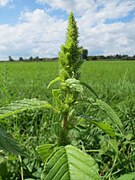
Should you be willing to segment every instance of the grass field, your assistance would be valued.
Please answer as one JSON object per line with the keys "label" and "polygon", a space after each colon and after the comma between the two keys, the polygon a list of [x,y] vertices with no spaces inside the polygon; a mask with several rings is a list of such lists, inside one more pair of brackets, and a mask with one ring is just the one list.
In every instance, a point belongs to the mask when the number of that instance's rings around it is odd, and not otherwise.
{"label": "grass field", "polygon": [[[0,107],[8,101],[12,101],[18,99],[28,98],[32,98],[36,97],[40,99],[44,99],[48,98],[50,91],[47,90],[47,86],[51,80],[57,76],[58,72],[58,64],[55,62],[39,62],[41,63],[36,62],[26,63],[15,62],[13,63],[0,63],[0,84],[1,88],[0,97]],[[120,61],[110,62],[102,61],[100,62],[85,62],[81,68],[81,80],[87,83],[92,86],[99,95],[107,101],[113,103],[117,103],[121,101],[130,101],[128,100],[134,101],[135,87],[135,61],[126,61],[122,62]]]}
{"label": "grass field", "polygon": [[[100,61],[96,62],[85,62],[81,68],[81,80],[93,87],[93,89],[97,92],[98,96],[109,104],[113,108],[120,118],[125,128],[125,132],[129,136],[119,141],[120,146],[118,145],[121,151],[115,165],[112,170],[111,162],[115,162],[115,155],[112,149],[105,150],[104,157],[96,154],[90,154],[97,160],[101,174],[105,175],[105,180],[108,180],[109,173],[117,177],[121,174],[129,173],[134,171],[135,163],[134,165],[135,152],[133,155],[129,151],[134,152],[133,145],[129,142],[135,134],[135,127],[134,123],[135,117],[135,61],[126,61],[122,62],[117,61],[113,62]],[[23,159],[23,165],[20,162],[18,158],[11,155],[8,156],[8,160],[4,161],[4,167],[8,167],[3,176],[6,174],[6,179],[12,179],[16,180],[20,179],[20,169],[23,166],[24,179],[31,178],[35,179],[40,179],[40,175],[43,168],[41,160],[37,154],[36,150],[37,146],[46,143],[51,143],[55,142],[54,129],[52,129],[52,124],[58,122],[58,116],[47,110],[43,111],[45,112],[39,111],[24,112],[13,117],[9,117],[7,120],[2,122],[7,131],[9,132],[24,145],[26,146],[30,156]],[[0,105],[1,107],[13,101],[28,98],[36,98],[43,100],[51,101],[51,89],[56,86],[55,84],[49,89],[47,89],[48,83],[58,75],[58,62],[15,62],[7,63],[0,63]],[[80,147],[84,146],[87,150],[103,148],[104,143],[111,140],[96,127],[90,125],[87,131],[82,131],[82,137],[80,137],[81,142],[85,142]],[[77,110],[79,115],[87,111],[88,116],[100,121],[106,118],[104,114],[97,110],[97,108],[91,108],[89,112],[87,106],[79,106]],[[93,97],[93,94],[86,89],[84,90],[85,96]],[[57,125],[55,130],[57,132]],[[129,135],[133,134],[132,137]],[[121,142],[123,143],[121,147]],[[128,153],[126,150],[127,147]]]}
{"label": "grass field", "polygon": [[[100,98],[104,100],[115,109],[120,116],[123,116],[123,114],[130,114],[131,117],[134,116],[135,110],[135,61],[123,61],[125,62],[117,61],[111,62],[101,61],[95,62],[91,62],[86,62],[82,65],[81,70],[81,80],[88,84],[92,86],[92,88],[96,91]],[[0,84],[1,88],[0,93],[0,106],[7,104],[16,100],[27,98],[37,98],[41,100],[49,100],[51,96],[51,88],[56,87],[58,83],[49,89],[47,89],[48,83],[52,80],[57,76],[58,72],[58,62],[18,62],[14,62],[12,63],[0,63]],[[92,96],[92,94],[85,88],[85,96]]]}
{"label": "grass field", "polygon": [[[89,61],[84,63],[81,68],[81,80],[92,86],[92,88],[96,91],[100,98],[104,100],[119,112],[119,110],[126,113],[129,111],[131,115],[135,113],[135,61],[116,61],[112,62],[108,61],[108,62],[104,61],[92,62]],[[56,62],[15,62],[11,63],[0,63],[0,84],[1,88],[0,93],[0,106],[7,104],[16,100],[27,98],[37,98],[41,100],[46,100],[50,99],[51,93],[51,89],[47,89],[48,84],[52,80],[57,76],[58,72],[58,63]],[[85,91],[86,96],[90,96],[92,95],[86,88]]]}

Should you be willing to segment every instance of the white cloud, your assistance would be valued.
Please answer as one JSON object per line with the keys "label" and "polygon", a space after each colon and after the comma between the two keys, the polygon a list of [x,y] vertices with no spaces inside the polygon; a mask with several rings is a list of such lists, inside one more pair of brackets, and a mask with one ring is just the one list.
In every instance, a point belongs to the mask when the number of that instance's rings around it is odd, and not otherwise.
{"label": "white cloud", "polygon": [[[37,2],[44,3],[48,4],[53,9],[62,9],[68,12],[71,11],[75,12],[77,16],[77,20],[79,28],[80,34],[80,44],[89,49],[89,53],[95,54],[97,53],[110,54],[114,54],[119,53],[132,55],[135,54],[135,46],[133,42],[135,39],[134,31],[135,25],[135,19],[132,19],[131,22],[122,22],[122,18],[124,18],[129,15],[129,13],[133,11],[135,12],[135,1],[133,0],[114,0],[110,1],[106,0],[71,0],[67,1],[59,0],[37,0]],[[106,24],[107,21],[110,22],[111,19],[113,23]]]}
{"label": "white cloud", "polygon": [[0,6],[5,6],[12,0],[0,0]]}
{"label": "white cloud", "polygon": [[110,25],[111,24],[99,24],[98,26],[87,29],[84,32],[82,29],[82,32],[83,36],[80,36],[80,43],[84,45],[85,47],[89,49],[89,53],[91,54],[95,54],[97,53],[106,55],[109,54],[126,54],[131,55],[135,54],[135,47],[134,43],[135,39],[134,30],[133,30],[135,27],[135,21],[131,23],[114,23]]}
{"label": "white cloud", "polygon": [[63,1],[65,0],[35,0],[38,2],[43,4],[47,4],[54,9],[60,9],[64,10],[68,12],[72,11],[76,12],[80,12],[80,13],[85,11],[89,8],[93,9],[95,6],[95,4],[93,0],[69,0]]}
{"label": "white cloud", "polygon": [[[89,49],[89,53],[96,54],[96,53],[103,54],[118,54],[116,53],[127,54],[131,55],[135,54],[135,46],[133,42],[135,39],[134,31],[135,25],[135,17],[130,21],[132,22],[122,22],[122,18],[125,18],[131,11],[135,10],[135,1],[129,0],[125,0],[121,1],[117,0],[112,0],[111,2],[106,0],[100,1],[102,0],[97,0],[99,3],[101,8],[96,8],[95,12],[89,9],[79,18],[78,19],[78,24],[80,28],[80,34],[82,34],[82,36],[80,36],[80,41],[85,47]],[[106,23],[107,20],[111,22],[110,20],[115,21],[112,23]]]}
{"label": "white cloud", "polygon": [[0,54],[4,54],[0,58],[1,58],[8,55],[14,56],[12,57],[17,58],[21,56],[26,57],[34,56],[47,57],[57,56],[61,43],[63,43],[65,35],[66,23],[65,21],[56,19],[55,18],[48,15],[47,13],[40,9],[36,9],[35,11],[31,12],[28,11],[21,14],[20,23],[14,26],[6,25],[0,25]]}
{"label": "white cloud", "polygon": [[[44,4],[46,4],[53,8],[54,9],[62,9],[68,12],[71,11],[75,12],[75,13],[83,15],[82,13],[85,13],[86,11],[93,12],[97,12],[101,10],[102,13],[100,15],[105,18],[107,13],[109,18],[116,17],[120,17],[124,15],[126,15],[127,11],[133,10],[135,7],[135,1],[133,0],[110,0],[112,1],[104,0],[70,0],[66,1],[62,0],[37,0],[35,1]],[[123,13],[125,14],[122,14]]]}
{"label": "white cloud", "polygon": [[121,18],[127,16],[129,12],[133,11],[134,9],[135,11],[135,1],[133,0],[121,0],[123,1],[117,0],[112,0],[111,2],[107,1],[104,3],[100,5],[103,5],[104,7],[100,9],[101,10],[97,13],[97,17],[101,19],[110,19]]}

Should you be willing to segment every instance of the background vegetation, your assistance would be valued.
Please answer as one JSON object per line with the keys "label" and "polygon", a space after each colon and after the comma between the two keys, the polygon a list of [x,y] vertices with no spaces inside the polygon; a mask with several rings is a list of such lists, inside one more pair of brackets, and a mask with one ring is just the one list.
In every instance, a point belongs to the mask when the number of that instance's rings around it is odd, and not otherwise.
{"label": "background vegetation", "polygon": [[[81,79],[96,90],[97,94],[110,105],[115,110],[122,121],[127,135],[123,138],[119,139],[119,143],[116,147],[116,142],[112,140],[109,141],[109,137],[104,134],[103,132],[93,125],[86,130],[82,131],[82,135],[79,139],[81,149],[85,149],[91,155],[95,158],[99,165],[100,173],[106,179],[112,175],[114,179],[122,174],[133,172],[135,168],[135,146],[134,142],[135,134],[135,127],[134,123],[135,119],[135,65],[133,61],[117,62],[101,62],[85,62],[81,68]],[[37,145],[53,142],[55,138],[51,124],[56,117],[54,114],[47,110],[41,111],[36,110],[36,113],[32,111],[19,114],[9,118],[1,122],[7,131],[13,134],[14,137],[24,144],[29,152],[30,156],[21,159],[11,154],[0,152],[0,174],[3,179],[21,179],[22,172],[25,179],[31,178],[32,179],[40,179],[40,175],[43,168],[42,162],[35,149],[36,149]],[[14,101],[26,98],[35,98],[52,101],[50,98],[51,92],[47,87],[50,81],[55,78],[58,71],[58,66],[57,62],[41,62],[39,63],[35,62],[29,63],[23,62],[21,63],[16,62],[12,63],[1,63],[0,66],[0,107]],[[90,109],[84,105],[78,107],[78,112],[82,115],[86,113],[91,117],[95,119],[104,119],[106,118],[104,114],[98,111],[96,107]],[[93,96],[89,91],[85,90],[85,95],[88,96]],[[117,152],[119,155],[116,162],[116,156]],[[49,120],[52,119],[52,122]]]}
{"label": "background vegetation", "polygon": [[[0,63],[0,76],[1,92],[0,96],[1,106],[6,103],[11,102],[15,100],[26,98],[34,98],[45,99],[49,97],[50,92],[47,88],[50,81],[55,78],[58,72],[58,62],[45,62],[47,63],[42,62],[38,63],[39,62],[23,62],[21,63],[17,62],[12,63]],[[119,62],[104,62],[106,61],[98,62],[93,62],[84,62],[81,68],[81,79],[87,83],[92,85],[95,90],[108,102],[114,103],[118,104],[119,100],[124,100],[129,99],[134,102],[134,97],[135,87],[134,85],[135,81],[135,64],[133,61],[127,62],[128,61],[123,62],[117,61]],[[7,93],[7,97],[5,94],[3,93]],[[44,94],[45,91],[46,97]],[[115,102],[114,101],[115,98]]]}

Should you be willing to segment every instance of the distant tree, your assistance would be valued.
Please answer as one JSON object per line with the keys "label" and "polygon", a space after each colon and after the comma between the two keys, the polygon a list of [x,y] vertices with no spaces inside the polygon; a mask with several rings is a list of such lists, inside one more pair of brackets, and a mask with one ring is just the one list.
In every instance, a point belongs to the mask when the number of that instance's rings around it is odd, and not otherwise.
{"label": "distant tree", "polygon": [[100,55],[100,59],[103,60],[101,59],[105,59],[107,58],[103,55]]}
{"label": "distant tree", "polygon": [[20,56],[19,61],[23,61],[25,60],[21,57]]}
{"label": "distant tree", "polygon": [[9,57],[9,61],[14,61],[14,60],[10,55]]}
{"label": "distant tree", "polygon": [[87,49],[83,49],[82,51],[82,55],[83,59],[87,60],[88,58],[88,50]]}
{"label": "distant tree", "polygon": [[34,58],[35,61],[39,61],[39,57],[38,56]]}
{"label": "distant tree", "polygon": [[92,56],[91,59],[92,60],[94,61],[98,59],[96,56]]}
{"label": "distant tree", "polygon": [[107,60],[112,60],[112,55],[109,55],[105,58],[107,58]]}
{"label": "distant tree", "polygon": [[128,59],[128,55],[123,55],[122,58],[122,60],[127,60]]}
{"label": "distant tree", "polygon": [[29,59],[29,61],[33,61],[33,57],[31,56]]}
{"label": "distant tree", "polygon": [[117,59],[121,59],[122,56],[120,54],[116,54],[115,57]]}

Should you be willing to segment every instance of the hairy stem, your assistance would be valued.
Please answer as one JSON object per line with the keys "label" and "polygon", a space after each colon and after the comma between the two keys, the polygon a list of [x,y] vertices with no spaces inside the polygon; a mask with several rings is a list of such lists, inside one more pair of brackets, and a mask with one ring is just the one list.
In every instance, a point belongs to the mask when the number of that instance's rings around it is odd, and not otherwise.
{"label": "hairy stem", "polygon": [[65,114],[63,120],[63,128],[67,133],[68,129],[68,116],[69,115]]}

